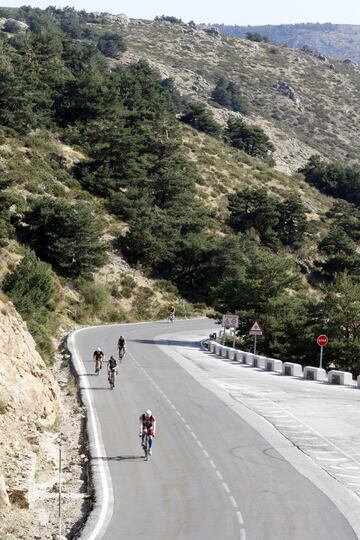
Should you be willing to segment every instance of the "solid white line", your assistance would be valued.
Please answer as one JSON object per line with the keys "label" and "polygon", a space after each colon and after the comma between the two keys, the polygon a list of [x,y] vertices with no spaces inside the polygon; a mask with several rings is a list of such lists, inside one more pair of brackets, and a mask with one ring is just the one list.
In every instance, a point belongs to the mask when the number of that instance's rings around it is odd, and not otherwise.
{"label": "solid white line", "polygon": [[[107,527],[111,519],[113,512],[113,503],[114,503],[112,482],[109,467],[104,459],[98,463],[96,467],[101,479],[102,497],[100,504],[100,512],[95,525],[94,525],[90,535],[86,540],[95,540],[101,538]],[[72,346],[72,358],[80,369],[78,375],[83,375],[82,384],[87,399],[88,409],[94,437],[95,448],[97,456],[105,458],[107,457],[101,433],[100,425],[96,413],[92,397],[90,393],[90,387],[84,364],[77,350],[74,337],[79,330],[74,332],[69,336],[69,340]]]}

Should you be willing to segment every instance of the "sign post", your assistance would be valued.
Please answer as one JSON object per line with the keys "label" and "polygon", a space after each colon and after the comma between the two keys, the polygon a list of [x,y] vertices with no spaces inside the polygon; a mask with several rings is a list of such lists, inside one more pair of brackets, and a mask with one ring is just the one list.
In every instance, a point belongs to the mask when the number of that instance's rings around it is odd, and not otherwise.
{"label": "sign post", "polygon": [[235,331],[238,326],[239,322],[239,319],[237,315],[227,314],[228,315],[223,315],[222,320],[222,325],[224,329],[224,336],[223,343],[225,346],[226,330],[227,328],[231,329],[232,327],[234,332],[233,339],[233,348],[235,348],[235,338],[236,334]]}
{"label": "sign post", "polygon": [[323,347],[327,345],[328,343],[328,337],[325,335],[319,335],[317,339],[317,343],[320,347],[320,366],[319,366],[322,370],[323,358]]}
{"label": "sign post", "polygon": [[256,354],[257,350],[257,337],[258,335],[262,335],[263,333],[262,329],[258,321],[255,321],[252,326],[249,332],[249,334],[254,336],[254,354]]}

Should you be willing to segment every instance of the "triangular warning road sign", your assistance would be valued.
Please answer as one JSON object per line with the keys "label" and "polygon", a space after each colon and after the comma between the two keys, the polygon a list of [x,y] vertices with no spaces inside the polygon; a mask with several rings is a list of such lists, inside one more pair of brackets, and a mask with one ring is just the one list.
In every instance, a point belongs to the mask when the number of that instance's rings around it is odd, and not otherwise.
{"label": "triangular warning road sign", "polygon": [[258,321],[255,321],[252,326],[250,330],[250,331],[261,332],[262,332],[262,329],[259,324]]}

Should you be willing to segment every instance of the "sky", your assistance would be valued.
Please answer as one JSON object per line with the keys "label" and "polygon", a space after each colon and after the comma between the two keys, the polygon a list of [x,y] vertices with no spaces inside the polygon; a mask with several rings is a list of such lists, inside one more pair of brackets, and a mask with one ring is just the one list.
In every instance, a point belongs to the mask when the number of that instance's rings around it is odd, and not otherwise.
{"label": "sky", "polygon": [[157,15],[171,15],[182,19],[186,22],[193,20],[197,23],[203,22],[244,25],[289,24],[305,22],[330,22],[336,24],[360,24],[360,0],[234,0],[183,0],[179,1],[159,0],[6,0],[0,0],[0,6],[15,7],[26,5],[43,8],[53,4],[59,7],[70,6],[88,11],[106,11],[112,13],[124,13],[133,18],[153,19]]}

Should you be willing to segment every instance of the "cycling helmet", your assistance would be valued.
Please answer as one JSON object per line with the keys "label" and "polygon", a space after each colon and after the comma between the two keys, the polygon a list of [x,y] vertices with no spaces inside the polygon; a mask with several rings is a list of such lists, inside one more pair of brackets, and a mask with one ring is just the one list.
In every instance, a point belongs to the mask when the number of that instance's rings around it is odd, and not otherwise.
{"label": "cycling helmet", "polygon": [[152,411],[148,409],[147,411],[146,409],[145,416],[147,417],[151,417],[152,415]]}
{"label": "cycling helmet", "polygon": [[116,359],[112,356],[110,356],[110,360],[116,361],[114,360]]}
{"label": "cycling helmet", "polygon": [[98,347],[97,350],[98,352],[102,352],[100,347]]}

